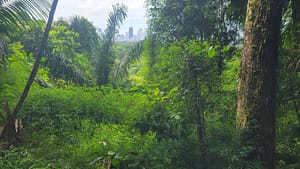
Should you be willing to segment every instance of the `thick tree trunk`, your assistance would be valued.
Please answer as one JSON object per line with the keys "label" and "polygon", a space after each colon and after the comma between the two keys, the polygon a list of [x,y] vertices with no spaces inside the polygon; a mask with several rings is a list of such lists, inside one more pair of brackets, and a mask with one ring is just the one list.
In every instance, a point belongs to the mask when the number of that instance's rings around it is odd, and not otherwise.
{"label": "thick tree trunk", "polygon": [[5,131],[5,135],[7,136],[9,145],[10,144],[17,144],[20,140],[17,138],[16,131],[14,128],[14,124],[17,114],[21,108],[29,92],[31,86],[37,73],[41,59],[42,56],[46,47],[48,38],[49,32],[51,28],[51,24],[52,24],[58,0],[53,0],[52,6],[49,15],[48,21],[46,27],[40,47],[32,70],[30,74],[29,78],[22,94],[17,103],[15,108],[11,115],[7,117],[7,121],[5,127],[4,126]]}
{"label": "thick tree trunk", "polygon": [[249,161],[261,161],[265,168],[271,169],[275,169],[275,116],[276,94],[276,74],[278,55],[279,45],[280,29],[282,14],[282,10],[283,0],[249,0],[248,2],[246,19],[245,24],[245,29],[244,44],[242,53],[240,73],[238,97],[237,118],[237,128],[240,130],[241,142],[244,146],[249,146],[252,148],[247,154],[245,159]]}
{"label": "thick tree trunk", "polygon": [[12,114],[8,116],[7,117],[7,122],[4,129],[4,133],[6,136],[8,140],[8,145],[17,145],[22,142],[21,141],[21,140],[17,132],[16,133],[15,123],[16,117]]}

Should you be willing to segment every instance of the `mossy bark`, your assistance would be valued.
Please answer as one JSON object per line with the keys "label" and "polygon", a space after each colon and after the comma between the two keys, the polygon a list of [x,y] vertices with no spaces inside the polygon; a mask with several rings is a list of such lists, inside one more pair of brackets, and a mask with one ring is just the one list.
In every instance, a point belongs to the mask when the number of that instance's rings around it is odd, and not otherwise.
{"label": "mossy bark", "polygon": [[244,44],[242,53],[240,73],[237,112],[237,127],[240,133],[241,141],[242,145],[251,148],[244,159],[247,161],[257,161],[261,162],[265,168],[271,169],[275,169],[275,116],[276,94],[276,74],[278,58],[279,42],[283,0],[249,0],[248,2],[245,26]]}

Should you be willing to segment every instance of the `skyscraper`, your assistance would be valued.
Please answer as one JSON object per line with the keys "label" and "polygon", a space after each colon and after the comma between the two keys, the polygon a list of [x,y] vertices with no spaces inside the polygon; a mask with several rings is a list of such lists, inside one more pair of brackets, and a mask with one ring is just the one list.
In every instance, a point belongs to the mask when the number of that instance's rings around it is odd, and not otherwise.
{"label": "skyscraper", "polygon": [[132,40],[134,36],[133,33],[133,27],[129,27],[129,40]]}

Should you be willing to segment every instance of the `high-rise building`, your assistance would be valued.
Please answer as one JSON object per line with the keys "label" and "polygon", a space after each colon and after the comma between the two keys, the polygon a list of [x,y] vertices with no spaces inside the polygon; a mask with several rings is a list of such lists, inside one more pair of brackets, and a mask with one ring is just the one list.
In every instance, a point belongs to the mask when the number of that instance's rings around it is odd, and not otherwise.
{"label": "high-rise building", "polygon": [[137,31],[136,40],[138,41],[142,40],[146,37],[144,37],[144,33],[142,29],[141,28]]}
{"label": "high-rise building", "polygon": [[133,27],[129,27],[129,40],[132,40],[134,36],[133,33]]}

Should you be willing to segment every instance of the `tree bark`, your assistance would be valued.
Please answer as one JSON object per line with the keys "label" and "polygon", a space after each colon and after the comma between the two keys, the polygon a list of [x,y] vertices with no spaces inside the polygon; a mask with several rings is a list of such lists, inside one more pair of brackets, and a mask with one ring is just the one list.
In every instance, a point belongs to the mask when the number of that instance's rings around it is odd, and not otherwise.
{"label": "tree bark", "polygon": [[52,6],[50,11],[48,20],[41,44],[33,68],[31,72],[28,80],[21,96],[18,101],[18,102],[15,107],[13,112],[7,117],[7,121],[5,127],[5,135],[7,136],[9,145],[10,144],[18,144],[19,140],[18,141],[16,130],[14,130],[14,124],[17,114],[21,108],[29,92],[31,86],[37,73],[41,59],[42,56],[46,47],[48,38],[49,32],[51,28],[51,24],[52,24],[58,0],[53,0]]}
{"label": "tree bark", "polygon": [[257,161],[261,162],[265,168],[271,169],[275,169],[275,117],[276,95],[276,73],[277,67],[280,36],[280,28],[281,24],[283,0],[249,0],[248,2],[245,26],[244,42],[241,61],[238,96],[237,115],[237,127],[240,133],[241,142],[242,146],[251,147],[251,149],[245,157],[245,160],[250,161]]}

